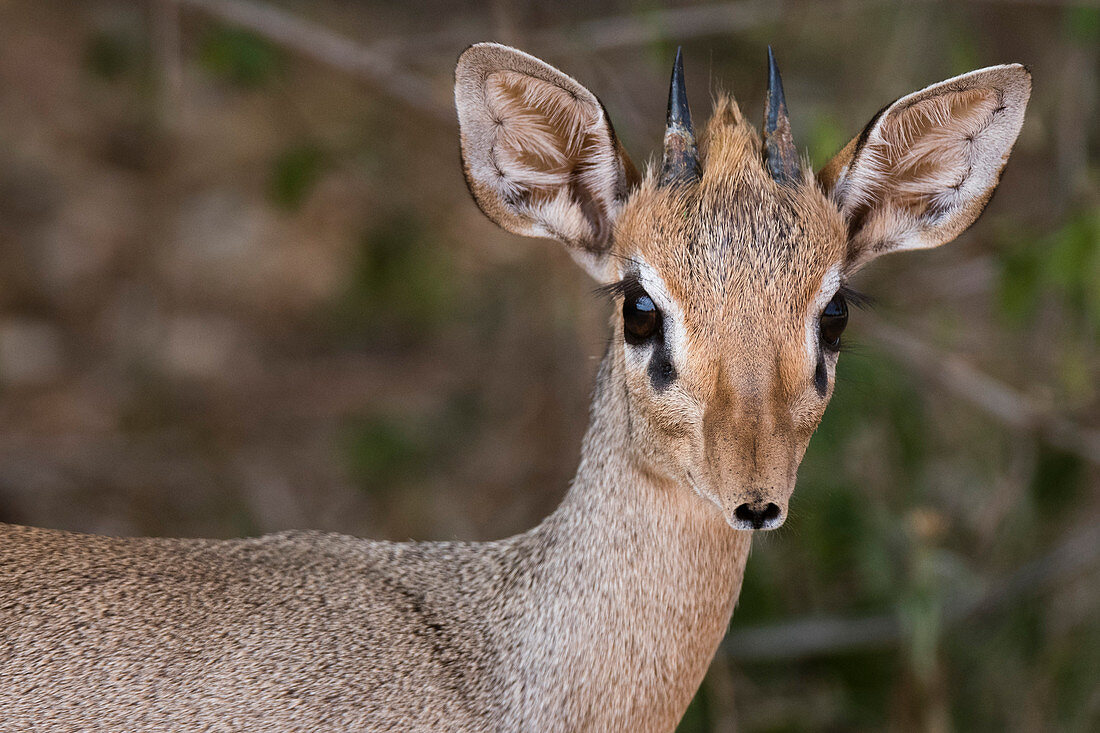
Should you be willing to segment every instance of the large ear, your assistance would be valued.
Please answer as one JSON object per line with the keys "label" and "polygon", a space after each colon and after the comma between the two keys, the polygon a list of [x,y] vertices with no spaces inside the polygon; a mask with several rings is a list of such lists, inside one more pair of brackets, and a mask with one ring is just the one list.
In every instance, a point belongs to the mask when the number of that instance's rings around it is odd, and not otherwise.
{"label": "large ear", "polygon": [[882,253],[900,250],[930,248],[951,241],[977,219],[994,192],[1022,124],[1031,89],[1031,76],[1023,66],[1016,64],[992,67],[961,75],[899,99],[875,116],[865,129],[819,172],[818,179],[848,219],[850,236],[847,268],[851,272]]}
{"label": "large ear", "polygon": [[576,259],[598,279],[605,280],[605,267],[614,221],[638,174],[619,144],[601,103],[590,91],[565,74],[526,53],[495,43],[481,43],[468,48],[457,61],[455,96],[461,135],[461,149],[466,180],[478,205],[489,218],[507,230],[521,235],[554,238],[566,244]]}

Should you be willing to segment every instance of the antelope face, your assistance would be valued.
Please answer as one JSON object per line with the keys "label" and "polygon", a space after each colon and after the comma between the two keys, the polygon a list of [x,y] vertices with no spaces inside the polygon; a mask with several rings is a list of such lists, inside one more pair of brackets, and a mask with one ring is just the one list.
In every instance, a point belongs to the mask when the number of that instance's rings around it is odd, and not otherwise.
{"label": "antelope face", "polygon": [[770,529],[783,523],[799,462],[830,398],[847,306],[841,287],[847,237],[843,219],[810,178],[790,187],[774,182],[761,164],[759,137],[742,121],[731,101],[722,101],[701,141],[702,169],[698,184],[661,187],[658,179],[647,180],[623,209],[615,239],[616,282],[610,287],[618,304],[614,348],[621,350],[621,372],[631,399],[630,425],[633,441],[652,468],[670,474],[712,503],[738,529]]}
{"label": "antelope face", "polygon": [[783,523],[802,456],[831,396],[841,335],[847,320],[844,281],[868,260],[889,251],[932,247],[949,241],[977,218],[993,191],[1020,128],[1030,89],[1030,75],[1019,65],[993,67],[951,79],[902,98],[884,110],[816,176],[804,171],[792,140],[779,73],[769,50],[769,88],[763,137],[744,121],[733,99],[721,98],[697,145],[686,100],[679,53],[673,75],[662,165],[641,178],[620,146],[599,100],[573,79],[525,53],[494,44],[478,44],[462,54],[455,74],[465,173],[476,202],[489,217],[512,232],[559,239],[616,301],[609,379],[624,389],[629,450],[642,469],[671,479],[711,504],[735,529],[772,529]]}

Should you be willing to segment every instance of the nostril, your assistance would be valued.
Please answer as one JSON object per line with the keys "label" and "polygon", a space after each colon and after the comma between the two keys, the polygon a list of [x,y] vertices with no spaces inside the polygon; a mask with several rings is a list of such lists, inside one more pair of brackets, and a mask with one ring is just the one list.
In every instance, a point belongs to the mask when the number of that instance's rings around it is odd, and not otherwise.
{"label": "nostril", "polygon": [[736,508],[734,513],[736,518],[754,525],[756,526],[757,512],[751,508],[749,504],[741,504]]}
{"label": "nostril", "polygon": [[781,513],[780,508],[774,503],[769,502],[763,509],[758,509],[747,503],[739,505],[734,512],[735,518],[750,525],[754,529],[760,529],[766,524],[778,519]]}

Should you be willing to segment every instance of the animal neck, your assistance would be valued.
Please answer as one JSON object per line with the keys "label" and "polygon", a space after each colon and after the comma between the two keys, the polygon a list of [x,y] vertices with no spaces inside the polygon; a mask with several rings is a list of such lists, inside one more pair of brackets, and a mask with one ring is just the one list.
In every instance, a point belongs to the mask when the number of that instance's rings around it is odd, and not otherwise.
{"label": "animal neck", "polygon": [[728,625],[740,588],[750,544],[750,533],[733,530],[710,504],[687,488],[646,468],[630,438],[627,399],[611,353],[603,361],[578,473],[562,505],[541,526],[518,538],[536,554],[525,595],[516,665],[525,671],[514,698],[517,728],[673,730],[699,685]]}

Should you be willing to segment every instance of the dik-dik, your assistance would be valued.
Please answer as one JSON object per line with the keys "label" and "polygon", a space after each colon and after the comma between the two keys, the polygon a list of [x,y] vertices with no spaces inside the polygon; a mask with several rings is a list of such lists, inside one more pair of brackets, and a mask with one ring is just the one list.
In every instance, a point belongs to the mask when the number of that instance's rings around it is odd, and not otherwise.
{"label": "dik-dik", "polygon": [[641,174],[626,155],[598,98],[572,78],[522,51],[487,42],[469,48],[457,62],[455,94],[465,175],[474,199],[488,217],[512,233],[557,239],[615,301],[611,338],[601,365],[577,474],[561,506],[533,530],[495,542],[390,543],[315,532],[291,532],[243,540],[119,539],[13,526],[0,527],[0,729],[7,731],[671,731],[696,691],[728,625],[740,587],[753,532],[782,525],[801,458],[830,397],[847,314],[846,284],[854,272],[883,253],[940,246],[972,224],[991,197],[1021,126],[1030,92],[1030,74],[1020,65],[993,66],[936,84],[888,105],[815,176],[794,145],[778,69],[769,52],[769,83],[762,136],[746,121],[732,97],[721,96],[697,138],[689,111],[679,54],[673,71],[662,160]]}

